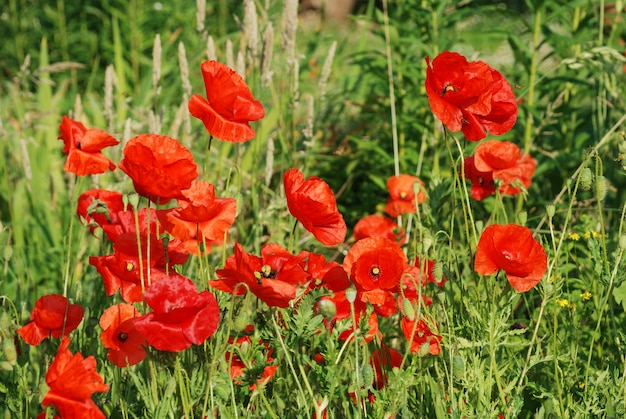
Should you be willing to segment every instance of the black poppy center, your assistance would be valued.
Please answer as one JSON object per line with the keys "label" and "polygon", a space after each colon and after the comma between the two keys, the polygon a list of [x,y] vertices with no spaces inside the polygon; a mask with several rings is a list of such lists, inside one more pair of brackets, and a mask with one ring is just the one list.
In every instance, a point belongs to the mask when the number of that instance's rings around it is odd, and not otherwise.
{"label": "black poppy center", "polygon": [[372,278],[377,280],[379,277],[381,273],[381,270],[379,266],[377,265],[375,265],[371,267],[369,273]]}
{"label": "black poppy center", "polygon": [[128,333],[124,332],[120,332],[118,335],[118,339],[123,343],[128,340]]}
{"label": "black poppy center", "polygon": [[255,278],[256,278],[258,283],[261,284],[261,279],[265,278],[266,279],[275,279],[277,276],[277,272],[273,270],[271,266],[266,264],[262,266],[260,271],[255,271],[254,274]]}

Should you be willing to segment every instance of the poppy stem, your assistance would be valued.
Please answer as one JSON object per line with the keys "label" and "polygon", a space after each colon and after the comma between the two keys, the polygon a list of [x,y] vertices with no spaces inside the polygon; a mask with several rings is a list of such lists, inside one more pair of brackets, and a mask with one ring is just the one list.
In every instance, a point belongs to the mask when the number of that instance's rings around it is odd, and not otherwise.
{"label": "poppy stem", "polygon": [[[67,298],[67,294],[68,290],[69,282],[71,259],[71,252],[73,240],[72,241],[74,221],[75,217],[71,216],[70,219],[70,223],[68,229],[68,233],[65,239],[65,246],[67,250],[66,262],[65,266],[64,275],[64,287],[63,296]],[[79,186],[82,184],[82,175],[76,181],[73,187],[71,192],[72,200],[72,208],[76,208],[78,204],[78,195],[77,190],[81,190]]]}
{"label": "poppy stem", "polygon": [[292,252],[293,254],[295,242],[295,237],[296,229],[298,224],[298,220],[296,218],[292,229],[292,230],[290,234],[288,248],[291,254]]}

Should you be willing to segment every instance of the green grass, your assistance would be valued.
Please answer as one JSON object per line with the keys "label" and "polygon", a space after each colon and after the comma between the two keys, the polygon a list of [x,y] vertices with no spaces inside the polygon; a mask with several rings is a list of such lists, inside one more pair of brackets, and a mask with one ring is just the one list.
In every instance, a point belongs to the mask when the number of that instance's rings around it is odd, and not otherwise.
{"label": "green grass", "polygon": [[[315,406],[328,402],[328,417],[498,417],[623,417],[626,413],[626,285],[625,263],[626,177],[624,13],[605,20],[597,1],[531,0],[521,6],[483,1],[386,1],[343,24],[299,22],[296,45],[298,74],[281,47],[282,1],[255,1],[261,35],[271,21],[274,31],[271,83],[262,82],[261,57],[246,50],[240,24],[244,9],[236,2],[209,2],[203,31],[197,32],[194,1],[179,8],[169,3],[105,1],[99,9],[61,0],[45,3],[11,0],[0,6],[2,44],[0,48],[0,284],[1,296],[0,410],[8,417],[33,417],[42,411],[46,371],[59,345],[56,338],[32,348],[18,338],[19,356],[10,352],[16,329],[27,323],[35,301],[43,295],[66,291],[71,301],[85,307],[85,317],[72,337],[71,351],[94,356],[109,391],[93,398],[109,417],[315,417]],[[357,392],[360,400],[374,393],[376,402],[353,403],[350,393],[368,376],[367,360],[382,341],[345,343],[336,338],[346,325],[318,333],[322,318],[314,308],[321,292],[309,293],[294,310],[270,308],[249,294],[242,298],[215,291],[221,310],[220,329],[205,343],[175,355],[151,350],[149,359],[123,370],[110,363],[100,341],[99,317],[120,296],[106,297],[100,277],[87,258],[111,253],[111,246],[90,235],[75,216],[77,194],[96,186],[130,194],[133,185],[121,171],[80,179],[62,170],[65,160],[58,130],[62,115],[72,115],[90,128],[104,129],[123,142],[149,130],[156,114],[163,134],[174,136],[193,151],[203,178],[215,184],[217,196],[237,198],[239,212],[227,243],[204,258],[192,258],[180,270],[204,290],[238,241],[253,255],[269,242],[321,253],[340,263],[353,244],[350,231],[362,216],[382,211],[388,195],[385,182],[395,169],[421,177],[429,197],[413,216],[400,219],[411,238],[404,248],[409,255],[438,261],[448,281],[442,289],[429,285],[422,291],[434,301],[420,312],[435,324],[442,338],[440,355],[410,353],[400,326],[400,314],[379,320],[385,343],[405,355],[402,367],[389,370],[387,387]],[[489,63],[513,84],[520,111],[516,126],[500,139],[514,142],[538,160],[532,184],[524,195],[465,202],[463,183],[455,174],[461,160],[476,148],[458,133],[448,136],[430,110],[424,87],[426,59],[450,48]],[[185,83],[204,96],[200,71],[209,35],[214,39],[218,61],[227,62],[228,44],[245,55],[245,80],[266,109],[266,117],[254,125],[258,135],[250,143],[234,144],[209,139],[203,125],[187,114]],[[525,294],[514,291],[501,275],[484,278],[473,271],[475,235],[496,219],[527,225],[548,253],[548,271],[540,284]],[[332,187],[349,229],[347,242],[327,249],[299,227],[292,238],[293,221],[286,206],[281,177],[291,166],[323,179]],[[244,325],[255,324],[252,344],[237,353],[252,368],[241,384],[231,380],[224,352],[236,350],[228,339],[240,336]],[[277,371],[273,379],[253,392],[248,387],[265,366],[268,348],[255,342],[262,339],[271,349]],[[158,33],[162,47],[158,92],[153,87],[153,44]],[[319,80],[331,44],[338,44],[323,97]],[[185,47],[189,79],[182,80],[179,47]],[[122,146],[104,151],[116,164],[121,158]],[[580,178],[587,167],[595,180],[588,188]],[[597,179],[606,179],[606,194],[597,193]],[[315,354],[323,354],[327,363],[316,363]],[[554,204],[554,216],[547,216],[548,204]],[[432,246],[423,247],[424,237],[432,238]]]}

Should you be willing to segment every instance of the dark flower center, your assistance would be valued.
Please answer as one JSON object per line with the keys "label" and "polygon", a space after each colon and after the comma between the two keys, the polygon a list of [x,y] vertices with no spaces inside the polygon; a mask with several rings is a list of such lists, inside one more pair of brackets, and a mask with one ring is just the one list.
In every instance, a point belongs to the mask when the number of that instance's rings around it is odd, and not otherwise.
{"label": "dark flower center", "polygon": [[381,273],[381,269],[376,265],[375,265],[371,267],[370,272],[369,272],[371,277],[376,280],[377,280]]}
{"label": "dark flower center", "polygon": [[445,85],[441,91],[441,97],[444,97],[446,93],[451,91],[455,92],[456,90],[454,86],[450,85]]}
{"label": "dark flower center", "polygon": [[118,335],[118,339],[123,343],[128,340],[128,333],[124,332],[120,332]]}
{"label": "dark flower center", "polygon": [[273,270],[271,266],[266,264],[262,266],[260,271],[256,271],[255,270],[254,275],[257,280],[258,284],[261,284],[261,280],[262,278],[269,279],[275,279],[277,275],[277,272]]}

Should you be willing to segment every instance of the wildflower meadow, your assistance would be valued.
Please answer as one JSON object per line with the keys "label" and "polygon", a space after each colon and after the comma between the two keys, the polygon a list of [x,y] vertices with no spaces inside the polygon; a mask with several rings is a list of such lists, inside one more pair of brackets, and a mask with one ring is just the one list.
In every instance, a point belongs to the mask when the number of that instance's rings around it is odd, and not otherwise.
{"label": "wildflower meadow", "polygon": [[626,418],[626,3],[601,0],[368,0],[356,2],[354,12],[343,19],[326,15],[327,0],[313,13],[294,0],[185,1],[107,0],[96,6],[66,1],[6,0],[0,6],[0,249],[0,415],[10,418]]}

